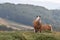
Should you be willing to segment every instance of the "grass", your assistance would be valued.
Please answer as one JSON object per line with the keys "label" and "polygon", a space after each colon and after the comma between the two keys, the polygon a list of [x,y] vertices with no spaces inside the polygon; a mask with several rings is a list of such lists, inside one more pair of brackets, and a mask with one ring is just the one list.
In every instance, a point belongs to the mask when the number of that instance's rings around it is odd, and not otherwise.
{"label": "grass", "polygon": [[5,31],[3,32],[2,30],[0,33],[0,40],[60,40],[60,32],[47,33],[36,33],[29,31],[30,32],[26,31],[7,31],[9,32]]}

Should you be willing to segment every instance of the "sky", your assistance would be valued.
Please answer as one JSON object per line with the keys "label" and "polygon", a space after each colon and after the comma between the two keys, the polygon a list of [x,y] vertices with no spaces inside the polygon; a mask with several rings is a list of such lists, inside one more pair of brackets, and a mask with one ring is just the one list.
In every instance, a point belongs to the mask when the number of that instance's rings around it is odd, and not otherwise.
{"label": "sky", "polygon": [[48,9],[60,9],[60,0],[0,0],[0,3],[6,3],[6,2],[18,4],[18,3],[25,4],[30,4],[38,6],[42,6]]}

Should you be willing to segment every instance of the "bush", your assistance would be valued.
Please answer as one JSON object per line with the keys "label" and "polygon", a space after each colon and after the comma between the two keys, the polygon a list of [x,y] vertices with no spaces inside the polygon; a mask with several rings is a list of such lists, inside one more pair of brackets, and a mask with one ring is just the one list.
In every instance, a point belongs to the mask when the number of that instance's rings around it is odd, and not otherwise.
{"label": "bush", "polygon": [[51,35],[42,35],[44,34],[37,36],[35,40],[58,40],[56,38]]}
{"label": "bush", "polygon": [[29,32],[25,32],[24,34],[27,40],[57,40],[57,37],[56,39],[52,33],[37,33]]}
{"label": "bush", "polygon": [[5,33],[7,32],[4,33],[4,32],[1,33],[0,31],[0,40],[26,40],[24,36],[22,35],[20,34],[22,33],[18,33],[14,32],[15,33],[11,32],[13,33],[9,32]]}
{"label": "bush", "polygon": [[[22,31],[24,32],[20,31],[21,32],[17,31],[11,32],[13,31],[9,32],[0,32],[0,40],[57,40],[58,38],[59,37],[60,38],[59,36],[54,34],[55,33],[51,34],[53,33],[36,33],[32,32],[28,31],[30,32]],[[55,37],[56,35],[57,37]],[[55,35],[55,36],[54,37],[54,35]],[[60,39],[59,38],[59,40],[60,40]]]}

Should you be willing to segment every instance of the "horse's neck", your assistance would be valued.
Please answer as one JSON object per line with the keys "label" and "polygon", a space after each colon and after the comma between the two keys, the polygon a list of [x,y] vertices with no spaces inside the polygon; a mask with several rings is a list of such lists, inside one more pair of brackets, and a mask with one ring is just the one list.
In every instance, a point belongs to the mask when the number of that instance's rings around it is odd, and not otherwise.
{"label": "horse's neck", "polygon": [[38,21],[41,23],[41,20]]}
{"label": "horse's neck", "polygon": [[34,20],[37,21],[40,23],[41,23],[41,20]]}

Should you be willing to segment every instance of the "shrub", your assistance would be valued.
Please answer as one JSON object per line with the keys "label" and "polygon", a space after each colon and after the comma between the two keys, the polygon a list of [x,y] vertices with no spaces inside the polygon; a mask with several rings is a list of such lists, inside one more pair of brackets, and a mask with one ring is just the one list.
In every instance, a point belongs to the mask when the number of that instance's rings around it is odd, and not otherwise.
{"label": "shrub", "polygon": [[37,36],[35,40],[57,40],[54,36],[50,35],[42,35],[44,34]]}
{"label": "shrub", "polygon": [[24,36],[22,35],[20,34],[22,33],[14,32],[3,32],[1,33],[0,31],[0,40],[26,40]]}

